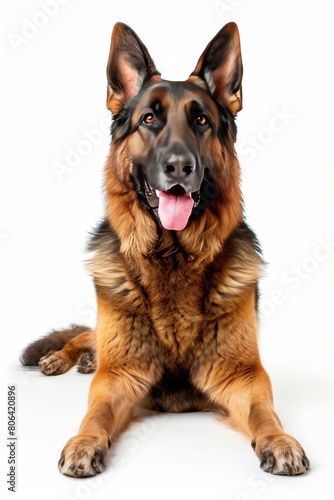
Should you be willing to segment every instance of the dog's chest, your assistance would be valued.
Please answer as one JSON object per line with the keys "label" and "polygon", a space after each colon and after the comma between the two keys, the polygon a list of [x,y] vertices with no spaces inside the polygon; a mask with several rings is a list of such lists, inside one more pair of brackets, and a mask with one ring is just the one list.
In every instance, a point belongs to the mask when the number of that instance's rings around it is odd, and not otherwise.
{"label": "dog's chest", "polygon": [[187,356],[193,350],[202,327],[204,319],[203,308],[203,292],[202,285],[203,279],[201,274],[191,275],[191,273],[183,269],[171,270],[166,268],[163,272],[151,275],[150,285],[147,289],[149,313],[155,332],[158,337],[160,342],[179,357]]}

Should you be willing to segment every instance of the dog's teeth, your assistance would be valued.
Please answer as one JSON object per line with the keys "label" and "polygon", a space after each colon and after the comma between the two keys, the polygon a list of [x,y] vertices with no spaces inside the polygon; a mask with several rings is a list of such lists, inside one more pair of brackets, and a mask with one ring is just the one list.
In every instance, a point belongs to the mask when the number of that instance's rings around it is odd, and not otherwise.
{"label": "dog's teeth", "polygon": [[156,195],[159,199],[159,191],[157,190],[155,190]]}

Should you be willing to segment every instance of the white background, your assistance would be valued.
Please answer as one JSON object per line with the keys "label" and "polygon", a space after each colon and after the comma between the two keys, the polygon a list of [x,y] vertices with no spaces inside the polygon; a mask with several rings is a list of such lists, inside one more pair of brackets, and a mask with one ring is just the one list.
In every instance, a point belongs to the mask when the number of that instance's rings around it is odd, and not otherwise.
{"label": "white background", "polygon": [[[333,34],[330,1],[250,0],[187,0],[171,2],[123,0],[65,1],[46,15],[42,0],[6,1],[2,18],[4,71],[2,107],[5,111],[5,148],[1,164],[0,205],[1,302],[2,364],[4,371],[1,386],[1,426],[6,429],[6,385],[17,383],[18,403],[17,498],[73,500],[92,499],[178,499],[243,500],[287,498],[321,500],[332,498],[333,394],[332,390],[333,322],[332,316],[334,243],[333,204]],[[243,173],[242,182],[247,219],[260,238],[268,268],[262,287],[260,342],[263,361],[272,379],[277,410],[287,430],[301,441],[313,465],[310,474],[295,478],[273,477],[262,472],[248,442],[216,420],[213,414],[157,415],[152,413],[129,429],[113,448],[108,471],[94,480],[75,480],[59,475],[56,465],[63,444],[75,433],[85,410],[90,376],[79,375],[74,370],[60,377],[46,378],[34,370],[23,371],[17,359],[25,345],[53,328],[76,322],[95,325],[95,292],[83,265],[86,237],[103,213],[102,174],[110,140],[104,124],[110,113],[105,109],[106,78],[105,71],[112,27],[117,20],[128,23],[144,41],[165,79],[186,79],[208,42],[225,23],[232,20],[239,24],[244,64],[244,107],[237,120],[239,131],[237,146]],[[1,490],[6,494],[7,451],[5,437],[1,441]],[[65,165],[68,171],[60,173],[59,164]],[[77,160],[68,160],[75,150]],[[87,144],[87,136],[96,140]]]}

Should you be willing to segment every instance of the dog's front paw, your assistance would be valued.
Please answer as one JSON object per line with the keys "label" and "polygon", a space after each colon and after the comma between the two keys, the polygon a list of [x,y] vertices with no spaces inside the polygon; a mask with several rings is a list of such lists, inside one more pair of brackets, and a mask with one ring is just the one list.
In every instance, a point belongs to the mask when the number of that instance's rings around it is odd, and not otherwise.
{"label": "dog's front paw", "polygon": [[105,443],[100,439],[88,436],[76,436],[68,441],[62,452],[58,465],[60,472],[66,475],[74,477],[86,477],[93,476],[104,471],[106,464],[106,459],[109,447],[110,447],[110,442]]}
{"label": "dog's front paw", "polygon": [[289,476],[303,474],[310,468],[310,463],[301,445],[291,436],[284,434],[276,436],[269,436],[257,443],[253,442],[252,444],[256,452],[260,459],[260,467],[265,471],[277,475],[287,475]]}
{"label": "dog's front paw", "polygon": [[57,375],[62,374],[69,370],[72,365],[66,357],[59,351],[51,351],[39,360],[39,368],[42,373],[46,375]]}

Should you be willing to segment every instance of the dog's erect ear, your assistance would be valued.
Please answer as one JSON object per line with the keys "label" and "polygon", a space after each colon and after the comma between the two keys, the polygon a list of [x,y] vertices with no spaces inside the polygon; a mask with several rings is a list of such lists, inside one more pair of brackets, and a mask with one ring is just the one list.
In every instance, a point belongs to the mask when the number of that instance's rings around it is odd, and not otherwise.
{"label": "dog's erect ear", "polygon": [[223,27],[208,45],[200,58],[192,75],[197,76],[204,80],[207,84],[211,93],[219,104],[228,108],[234,117],[242,107],[242,89],[241,84],[243,71],[238,26],[231,22]]}
{"label": "dog's erect ear", "polygon": [[111,43],[107,69],[108,88],[107,103],[107,107],[114,113],[118,113],[128,100],[136,95],[144,82],[153,75],[159,75],[151,58],[145,46],[133,30],[123,23],[116,23],[112,33]]}

